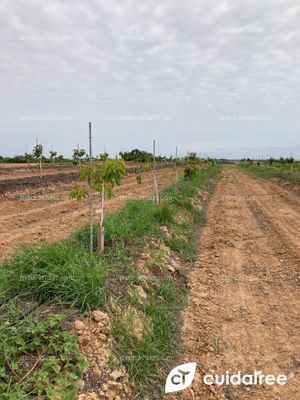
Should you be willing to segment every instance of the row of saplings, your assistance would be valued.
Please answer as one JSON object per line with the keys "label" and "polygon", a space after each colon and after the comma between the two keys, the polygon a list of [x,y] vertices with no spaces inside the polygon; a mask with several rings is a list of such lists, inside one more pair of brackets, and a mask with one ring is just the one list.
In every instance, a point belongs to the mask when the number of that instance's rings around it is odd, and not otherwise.
{"label": "row of saplings", "polygon": [[[113,195],[113,190],[115,186],[119,186],[123,177],[126,175],[126,164],[123,160],[108,159],[103,162],[96,164],[85,164],[80,167],[79,176],[80,181],[90,183],[92,177],[92,184],[93,190],[99,193],[100,197],[100,202],[99,217],[97,237],[97,248],[99,252],[103,252],[104,248],[104,209],[105,195],[110,199]],[[198,164],[197,160],[189,159],[184,170],[184,179],[192,179],[197,174],[198,168]],[[81,199],[89,197],[89,192],[84,187],[79,185],[70,193],[70,198],[80,201]],[[153,178],[154,186],[156,185],[155,171],[153,171]],[[177,179],[177,168],[176,170],[176,181]],[[155,186],[154,191],[156,190]]]}

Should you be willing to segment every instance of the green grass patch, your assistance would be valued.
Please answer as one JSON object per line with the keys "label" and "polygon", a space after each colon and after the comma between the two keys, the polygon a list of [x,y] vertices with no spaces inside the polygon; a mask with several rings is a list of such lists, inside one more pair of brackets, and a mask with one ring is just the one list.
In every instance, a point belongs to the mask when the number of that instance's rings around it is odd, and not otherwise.
{"label": "green grass patch", "polygon": [[300,163],[297,162],[294,164],[292,170],[290,165],[275,163],[269,166],[266,162],[262,163],[256,163],[244,161],[239,163],[238,167],[243,171],[251,174],[265,179],[276,178],[282,178],[291,180],[295,180],[300,181]]}
{"label": "green grass patch", "polygon": [[83,310],[93,307],[103,307],[105,303],[105,289],[106,273],[104,264],[102,259],[96,255],[91,258],[89,253],[83,247],[80,240],[71,239],[54,244],[43,244],[38,246],[24,245],[20,251],[12,258],[7,260],[1,265],[0,272],[0,278],[4,283],[9,281],[9,285],[6,291],[6,295],[11,296],[18,295],[43,302],[60,302],[73,304]]}
{"label": "green grass patch", "polygon": [[83,369],[87,365],[79,351],[76,337],[68,332],[62,331],[60,326],[65,316],[61,314],[49,314],[47,318],[35,317],[34,320],[27,317],[21,320],[18,319],[18,310],[12,303],[5,314],[0,316],[0,386],[1,400],[24,400],[30,398],[37,398],[42,400],[60,398],[61,393],[67,393],[64,398],[70,400],[75,399],[78,386],[77,381],[83,376]]}
{"label": "green grass patch", "polygon": [[158,232],[158,224],[167,224],[173,221],[173,210],[169,205],[165,204],[157,205],[149,200],[135,200],[133,201],[129,201],[125,206],[115,213],[108,216],[105,222],[105,228],[106,240],[108,243],[112,240],[126,239],[133,240],[137,240],[146,235],[156,235]]}
{"label": "green grass patch", "polygon": [[143,393],[149,392],[151,386],[155,392],[154,387],[161,384],[161,380],[159,374],[158,365],[168,364],[169,360],[175,356],[177,350],[179,350],[177,340],[180,327],[180,322],[176,316],[182,304],[183,293],[176,289],[176,285],[170,282],[169,284],[162,283],[157,287],[157,291],[150,295],[144,307],[143,312],[151,322],[150,327],[147,324],[142,333],[142,337],[138,338],[134,336],[132,328],[134,322],[129,318],[126,320],[116,317],[113,322],[114,329],[115,351],[119,359],[127,368],[139,391]]}

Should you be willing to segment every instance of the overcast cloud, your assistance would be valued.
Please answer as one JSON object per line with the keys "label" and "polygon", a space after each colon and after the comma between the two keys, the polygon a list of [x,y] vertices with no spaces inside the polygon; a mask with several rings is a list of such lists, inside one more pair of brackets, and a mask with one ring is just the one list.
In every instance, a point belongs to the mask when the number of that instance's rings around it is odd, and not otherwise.
{"label": "overcast cloud", "polygon": [[182,154],[188,150],[219,157],[261,157],[287,155],[300,156],[300,55],[300,4],[298,0],[208,0],[204,1],[148,0],[0,0],[1,61],[0,66],[0,121],[1,155],[24,154],[27,145],[30,152],[37,136],[47,152],[52,148],[69,156],[77,144],[87,149],[88,121],[93,122],[94,148],[96,153],[102,152],[104,147],[112,155],[123,149],[141,148],[151,150],[152,139],[156,139],[159,153],[171,154],[177,144]]}

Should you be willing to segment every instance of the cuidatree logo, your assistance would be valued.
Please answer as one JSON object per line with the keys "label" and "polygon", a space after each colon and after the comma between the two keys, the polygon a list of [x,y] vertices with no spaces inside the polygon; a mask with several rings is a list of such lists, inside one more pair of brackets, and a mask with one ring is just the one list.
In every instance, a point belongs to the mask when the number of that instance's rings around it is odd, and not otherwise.
{"label": "cuidatree logo", "polygon": [[165,393],[176,392],[185,389],[191,385],[194,379],[195,374],[196,370],[196,362],[191,362],[193,363],[188,363],[180,365],[172,369],[167,378],[165,388]]}

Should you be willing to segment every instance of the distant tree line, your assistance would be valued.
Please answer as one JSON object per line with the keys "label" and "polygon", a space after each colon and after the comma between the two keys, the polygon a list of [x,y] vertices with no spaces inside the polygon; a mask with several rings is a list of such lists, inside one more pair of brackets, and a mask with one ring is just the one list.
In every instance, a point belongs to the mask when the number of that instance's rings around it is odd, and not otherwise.
{"label": "distant tree line", "polygon": [[295,160],[292,156],[290,157],[285,157],[287,158],[281,157],[277,159],[272,157],[268,158],[270,159],[262,160],[254,160],[249,158],[245,158],[240,160],[241,162],[256,163],[256,164],[261,163],[267,164],[271,166],[274,165],[279,164],[284,165],[288,164],[289,165],[294,163],[295,161]]}
{"label": "distant tree line", "polygon": [[[25,155],[16,155],[12,157],[6,157],[0,156],[0,163],[31,163],[36,162],[36,158],[33,154],[27,153],[23,154]],[[65,159],[63,155],[49,156],[49,158],[48,158],[43,155],[41,157],[42,164],[43,163],[66,162],[70,162],[70,160],[66,158]]]}
{"label": "distant tree line", "polygon": [[[136,149],[130,150],[132,151],[119,152],[119,156],[126,162],[130,161],[134,161],[144,163],[153,161],[153,154],[142,150]],[[155,159],[157,162],[168,161],[172,160],[172,157],[169,158],[165,156],[156,156]]]}
{"label": "distant tree line", "polygon": [[[31,163],[36,162],[47,163],[51,163],[55,164],[64,162],[68,163],[72,163],[75,165],[80,165],[82,161],[86,161],[89,157],[89,155],[85,149],[79,148],[73,149],[72,159],[66,158],[61,154],[56,151],[51,150],[47,158],[43,152],[43,148],[42,144],[37,144],[33,149],[31,153],[26,153],[23,155],[16,155],[13,157],[4,157],[0,156],[0,163]],[[116,160],[119,157],[126,162],[149,163],[150,165],[153,161],[153,154],[144,150],[136,149],[129,151],[120,151],[118,155],[115,156]],[[195,162],[214,163],[218,160],[211,158],[202,158],[198,157],[196,152],[188,152],[186,156],[175,159],[175,157],[171,155],[170,157],[159,155],[155,157],[155,162],[164,162],[166,161],[171,162],[189,162],[193,161]],[[95,160],[105,161],[110,158],[108,153],[104,151],[104,152],[97,155],[94,159]]]}

